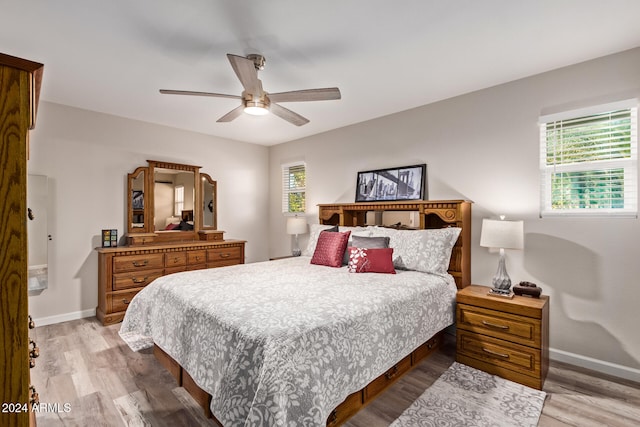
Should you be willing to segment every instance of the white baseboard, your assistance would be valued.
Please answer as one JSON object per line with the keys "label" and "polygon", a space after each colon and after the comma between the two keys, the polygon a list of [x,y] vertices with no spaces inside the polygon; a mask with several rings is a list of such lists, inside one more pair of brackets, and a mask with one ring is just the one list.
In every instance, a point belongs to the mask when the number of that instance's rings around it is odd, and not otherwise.
{"label": "white baseboard", "polygon": [[36,326],[43,326],[47,325],[60,323],[68,321],[81,319],[83,318],[92,317],[96,315],[96,308],[87,310],[68,313],[53,316],[38,318],[33,319]]}
{"label": "white baseboard", "polygon": [[593,370],[602,373],[634,381],[640,383],[640,369],[637,369],[600,360],[556,349],[550,348],[549,351],[549,355],[550,359]]}

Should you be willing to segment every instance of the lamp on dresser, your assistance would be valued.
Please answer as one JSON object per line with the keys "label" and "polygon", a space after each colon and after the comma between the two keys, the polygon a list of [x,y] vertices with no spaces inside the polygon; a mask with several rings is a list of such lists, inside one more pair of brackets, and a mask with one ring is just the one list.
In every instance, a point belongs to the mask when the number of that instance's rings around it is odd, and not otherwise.
{"label": "lamp on dresser", "polygon": [[287,234],[294,235],[294,241],[292,251],[292,256],[301,256],[301,251],[299,246],[298,237],[299,234],[305,234],[307,231],[307,223],[304,217],[293,216],[287,218],[286,229]]}
{"label": "lamp on dresser", "polygon": [[496,294],[511,295],[511,280],[506,270],[504,249],[523,249],[523,221],[506,221],[504,215],[500,215],[500,220],[483,219],[481,234],[480,246],[491,248],[498,248],[500,256],[499,261],[498,268],[492,282],[493,288],[491,292]]}

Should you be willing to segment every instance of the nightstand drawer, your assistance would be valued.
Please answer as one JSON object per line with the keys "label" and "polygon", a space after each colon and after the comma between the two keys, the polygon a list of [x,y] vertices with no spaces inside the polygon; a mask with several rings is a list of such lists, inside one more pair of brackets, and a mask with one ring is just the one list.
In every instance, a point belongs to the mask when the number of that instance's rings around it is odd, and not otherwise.
{"label": "nightstand drawer", "polygon": [[482,335],[476,334],[458,329],[457,348],[458,355],[467,356],[492,365],[535,377],[540,377],[541,373],[541,350],[524,346]]}
{"label": "nightstand drawer", "polygon": [[539,347],[541,336],[541,320],[516,315],[464,304],[457,304],[457,327],[461,329],[515,342],[529,346]]}

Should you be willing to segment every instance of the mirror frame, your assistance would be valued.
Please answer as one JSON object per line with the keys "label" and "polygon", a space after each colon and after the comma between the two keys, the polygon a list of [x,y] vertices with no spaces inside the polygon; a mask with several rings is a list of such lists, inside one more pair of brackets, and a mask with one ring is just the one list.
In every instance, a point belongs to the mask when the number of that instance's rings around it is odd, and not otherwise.
{"label": "mirror frame", "polygon": [[200,192],[201,196],[201,200],[202,212],[207,208],[204,206],[205,200],[205,183],[207,183],[213,187],[213,196],[212,198],[213,208],[212,215],[213,213],[212,225],[204,225],[204,215],[200,215],[199,222],[200,220],[199,227],[200,230],[217,230],[217,181],[213,180],[209,175],[205,173],[200,174],[201,179]]}
{"label": "mirror frame", "polygon": [[[207,174],[201,174],[199,166],[152,160],[147,160],[148,166],[140,166],[132,173],[128,173],[127,190],[127,226],[128,234],[134,237],[153,236],[148,241],[157,243],[198,240],[198,234],[200,230],[217,230],[217,182]],[[171,169],[186,172],[192,172],[194,176],[194,213],[193,212],[194,231],[156,232],[154,228],[155,214],[154,210],[155,202],[154,187],[155,169]],[[133,180],[137,179],[141,173],[145,173],[144,180],[144,206],[143,210],[144,218],[144,226],[133,228],[133,202],[132,198]],[[202,212],[197,207],[203,207],[203,192],[204,179],[214,187],[214,205],[213,226],[203,226]],[[130,244],[137,240],[128,239]]]}
{"label": "mirror frame", "polygon": [[[141,166],[135,169],[135,171],[127,175],[127,225],[128,233],[147,233],[149,229],[149,201],[145,200],[148,196],[148,184],[149,168]],[[133,181],[139,178],[141,173],[144,173],[143,178],[143,199],[144,203],[142,211],[144,220],[143,227],[133,227],[133,199],[132,195],[133,189]]]}

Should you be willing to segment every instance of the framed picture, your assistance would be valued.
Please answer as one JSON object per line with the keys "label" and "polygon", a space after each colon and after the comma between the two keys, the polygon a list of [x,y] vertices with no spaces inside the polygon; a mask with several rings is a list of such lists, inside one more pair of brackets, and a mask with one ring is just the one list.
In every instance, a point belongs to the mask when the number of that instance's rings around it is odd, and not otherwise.
{"label": "framed picture", "polygon": [[133,190],[132,193],[132,209],[137,210],[143,210],[144,208],[144,200],[143,191],[137,190]]}
{"label": "framed picture", "polygon": [[118,241],[117,234],[117,230],[115,229],[103,229],[102,232],[102,247],[117,247],[118,245],[117,239]]}
{"label": "framed picture", "polygon": [[428,198],[426,173],[426,164],[407,166],[358,172],[357,177],[356,193],[355,202],[384,201],[425,200]]}

